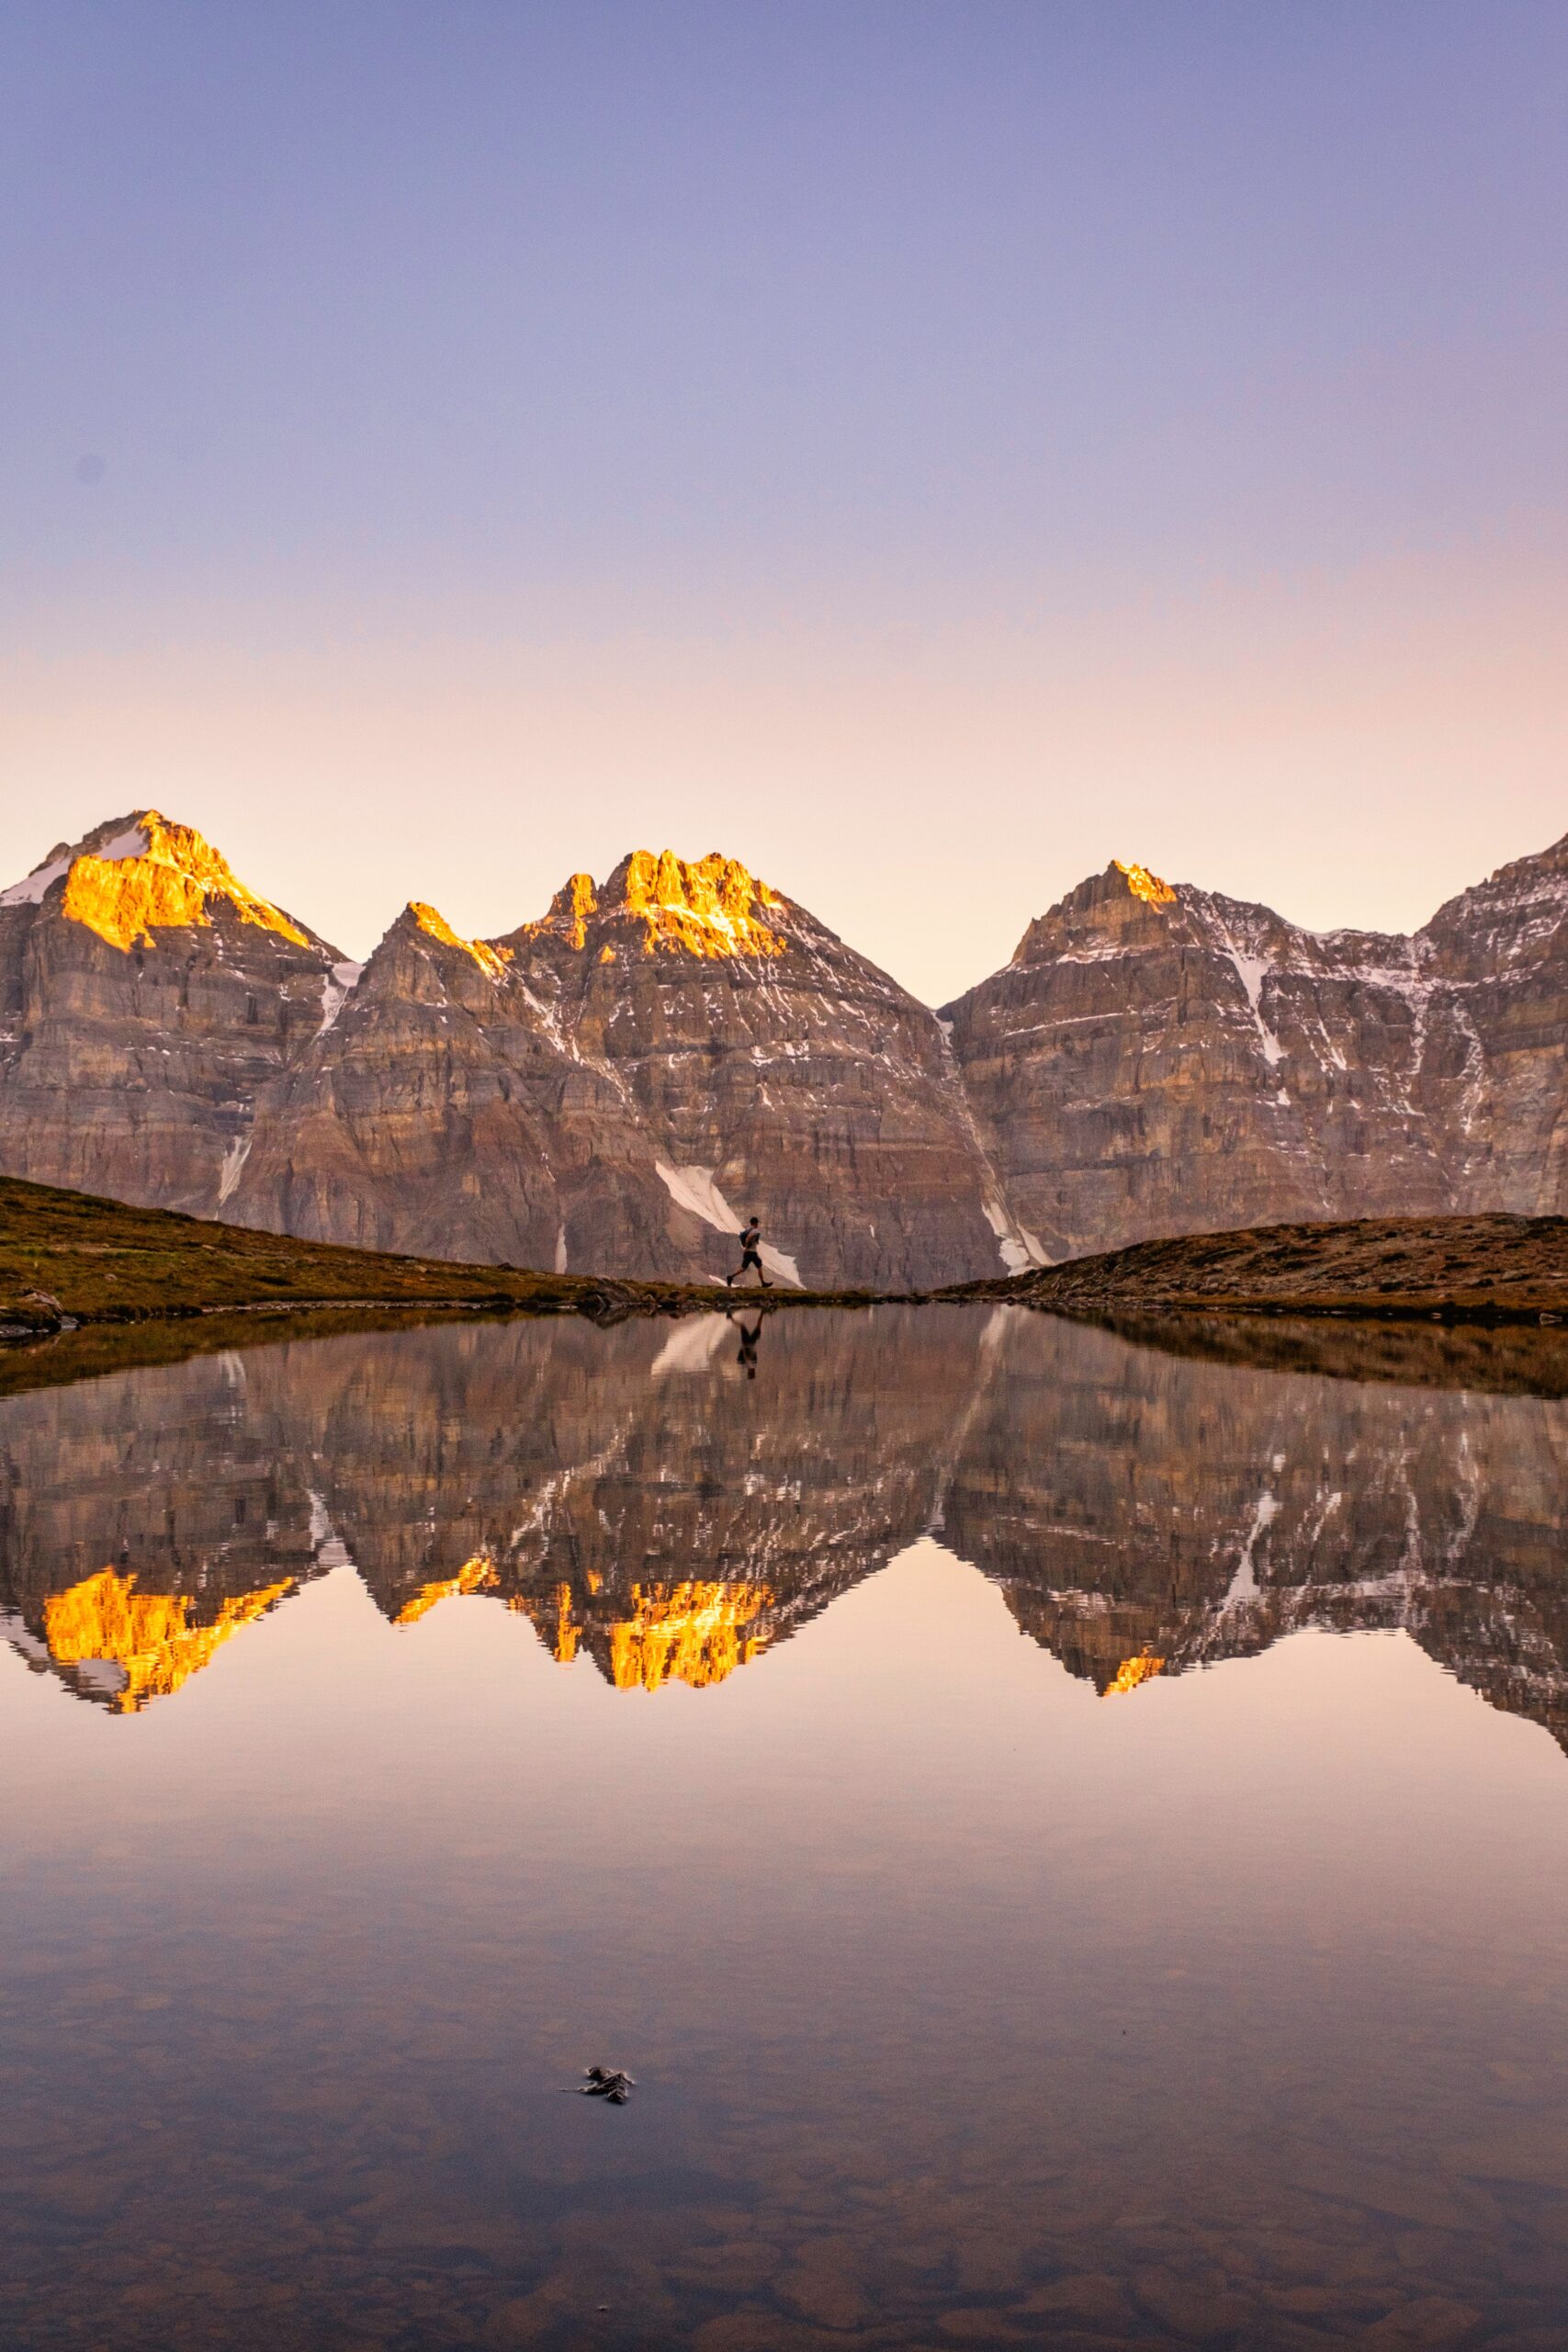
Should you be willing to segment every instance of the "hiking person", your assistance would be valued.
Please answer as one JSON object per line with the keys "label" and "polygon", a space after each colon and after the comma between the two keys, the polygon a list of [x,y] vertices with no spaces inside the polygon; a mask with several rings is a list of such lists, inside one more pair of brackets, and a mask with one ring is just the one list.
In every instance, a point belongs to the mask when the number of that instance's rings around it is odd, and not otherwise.
{"label": "hiking person", "polygon": [[732,1286],[736,1280],[742,1278],[748,1270],[755,1268],[761,1287],[773,1287],[763,1272],[760,1250],[760,1221],[753,1212],[746,1227],[739,1237],[742,1250],[742,1263],[737,1271],[726,1277],[727,1286]]}

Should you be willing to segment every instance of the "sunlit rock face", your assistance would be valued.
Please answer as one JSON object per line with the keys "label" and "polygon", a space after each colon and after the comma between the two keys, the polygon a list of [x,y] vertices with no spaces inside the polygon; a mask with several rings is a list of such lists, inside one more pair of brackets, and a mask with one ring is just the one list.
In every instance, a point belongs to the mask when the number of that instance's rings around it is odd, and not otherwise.
{"label": "sunlit rock face", "polygon": [[337,954],[305,927],[246,888],[201,836],[145,809],[101,827],[74,845],[60,845],[35,873],[0,894],[0,1167],[6,1173],[108,1193],[147,1204],[214,1214],[243,1148],[256,1096],[320,1023]]}
{"label": "sunlit rock face", "polygon": [[117,1713],[131,1713],[176,1691],[239,1634],[331,1565],[309,1467],[289,1430],[293,1412],[249,1387],[245,1361],[220,1354],[149,1374],[131,1390],[120,1380],[46,1390],[6,1401],[0,1416],[0,1629],[31,1667],[56,1673],[77,1695]]}
{"label": "sunlit rock face", "polygon": [[1016,1216],[1059,1258],[1173,1233],[1309,1219],[1492,1209],[1555,1214],[1568,1200],[1562,1109],[1568,1035],[1568,841],[1456,898],[1414,937],[1303,931],[1267,910],[1113,864],[1031,925],[1010,965],[946,1010],[964,1084]]}
{"label": "sunlit rock face", "polygon": [[199,1617],[193,1595],[139,1591],[136,1579],[107,1567],[80,1584],[49,1597],[44,1608],[43,1644],[52,1663],[94,1696],[102,1696],[117,1713],[137,1713],[153,1699],[172,1695],[238,1631],[265,1613],[290,1588],[290,1578],[220,1600],[215,1616]]}

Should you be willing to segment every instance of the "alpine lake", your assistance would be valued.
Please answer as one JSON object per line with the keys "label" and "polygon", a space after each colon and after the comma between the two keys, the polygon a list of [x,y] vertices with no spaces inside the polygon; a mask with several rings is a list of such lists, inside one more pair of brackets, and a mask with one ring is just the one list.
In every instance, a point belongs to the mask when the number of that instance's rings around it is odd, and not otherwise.
{"label": "alpine lake", "polygon": [[[1116,1333],[1011,1307],[759,1312],[679,1321],[398,1320],[13,1388],[0,1405],[0,2339],[9,2352],[691,2346],[697,2352],[864,2346],[1559,2347],[1568,2341],[1568,1368],[1560,1353],[1372,1333]],[[594,2064],[635,2078],[625,2105],[573,2094]]]}

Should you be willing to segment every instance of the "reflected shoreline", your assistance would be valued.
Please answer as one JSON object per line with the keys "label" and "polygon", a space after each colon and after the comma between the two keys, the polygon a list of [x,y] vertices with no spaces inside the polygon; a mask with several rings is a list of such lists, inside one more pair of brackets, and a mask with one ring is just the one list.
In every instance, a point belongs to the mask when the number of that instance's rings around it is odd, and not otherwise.
{"label": "reflected shoreline", "polygon": [[[1003,1300],[976,1302],[966,1311],[983,1314],[997,1307],[1117,1334],[1132,1342],[1193,1360],[1344,1380],[1552,1398],[1568,1397],[1568,1328],[1482,1317],[1248,1310],[1076,1311]],[[0,1402],[12,1396],[188,1360],[197,1355],[350,1333],[408,1330],[448,1323],[471,1325],[558,1321],[562,1310],[390,1302],[297,1308],[283,1305],[83,1325],[0,1345]],[[940,1298],[850,1301],[787,1295],[752,1303],[762,1318],[782,1311],[867,1315],[896,1306],[946,1311],[954,1303]],[[689,1324],[705,1319],[702,1308],[649,1320]],[[594,1328],[614,1328],[614,1318],[599,1318]]]}

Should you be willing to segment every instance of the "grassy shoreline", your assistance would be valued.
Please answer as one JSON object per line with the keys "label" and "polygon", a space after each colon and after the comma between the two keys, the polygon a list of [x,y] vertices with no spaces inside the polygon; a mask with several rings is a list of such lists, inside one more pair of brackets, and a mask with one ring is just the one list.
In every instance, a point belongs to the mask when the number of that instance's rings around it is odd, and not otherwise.
{"label": "grassy shoreline", "polygon": [[[1568,1395],[1568,1220],[1509,1218],[1404,1220],[1187,1237],[1009,1277],[919,1293],[755,1291],[731,1295],[717,1286],[558,1275],[319,1245],[0,1177],[0,1396],[214,1351],[383,1329],[394,1319],[421,1322],[580,1315],[599,1324],[710,1313],[741,1304],[765,1311],[901,1304],[1011,1305],[1091,1324],[1170,1352],[1266,1369],[1551,1396]],[[1337,1287],[1311,1287],[1328,1271]]]}
{"label": "grassy shoreline", "polygon": [[[78,1328],[240,1316],[357,1312],[581,1314],[598,1321],[696,1314],[735,1300],[717,1284],[549,1273],[316,1243],[0,1176],[0,1337],[19,1341]],[[1568,1319],[1568,1218],[1498,1215],[1282,1226],[1161,1239],[1017,1275],[914,1292],[771,1290],[768,1307],[935,1303],[1010,1303],[1077,1317],[1277,1317],[1529,1325]]]}
{"label": "grassy shoreline", "polygon": [[1568,1218],[1495,1214],[1283,1225],[1162,1238],[1007,1278],[951,1288],[937,1295],[1011,1302],[1075,1317],[1282,1317],[1539,1326],[1568,1319]]}
{"label": "grassy shoreline", "polygon": [[[306,1241],[0,1176],[0,1338],[20,1340],[84,1326],[180,1321],[209,1316],[285,1312],[307,1316],[330,1309],[580,1314],[603,1321],[631,1316],[679,1316],[713,1307],[719,1285],[546,1273]],[[863,1292],[801,1293],[780,1289],[770,1294],[769,1305],[867,1304],[874,1295]]]}

